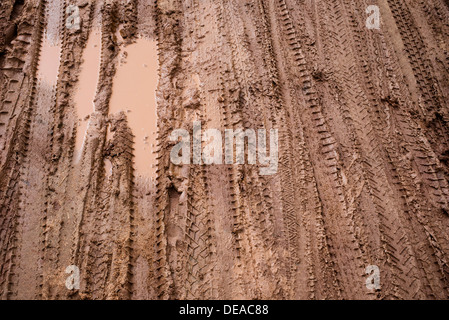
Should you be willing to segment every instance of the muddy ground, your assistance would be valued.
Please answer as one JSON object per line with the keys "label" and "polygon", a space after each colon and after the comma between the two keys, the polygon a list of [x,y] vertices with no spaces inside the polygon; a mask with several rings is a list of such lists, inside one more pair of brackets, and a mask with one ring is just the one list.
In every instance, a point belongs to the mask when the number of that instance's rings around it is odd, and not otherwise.
{"label": "muddy ground", "polygon": [[[0,0],[0,297],[6,299],[449,299],[449,2],[445,0]],[[279,129],[279,165],[276,175],[260,175],[260,165],[174,165],[170,160],[172,130],[180,128],[191,131],[193,122],[199,120],[204,128],[227,129]],[[378,30],[366,27],[368,5],[378,6],[381,20]],[[368,266],[378,266],[380,288],[367,286]],[[76,266],[80,275],[79,287],[67,286],[68,266]],[[71,4],[79,9],[79,28],[70,23]]]}

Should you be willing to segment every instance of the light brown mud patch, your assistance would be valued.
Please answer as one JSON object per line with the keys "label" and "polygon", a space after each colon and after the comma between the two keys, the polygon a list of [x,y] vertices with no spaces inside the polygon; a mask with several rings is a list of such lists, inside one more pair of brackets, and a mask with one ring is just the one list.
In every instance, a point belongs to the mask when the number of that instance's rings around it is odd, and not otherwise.
{"label": "light brown mud patch", "polygon": [[83,144],[85,139],[90,114],[95,111],[94,102],[99,76],[101,60],[101,31],[97,28],[91,32],[85,49],[83,55],[83,62],[78,82],[78,86],[74,98],[78,120],[78,126],[75,147],[75,162],[78,162],[82,153]]}

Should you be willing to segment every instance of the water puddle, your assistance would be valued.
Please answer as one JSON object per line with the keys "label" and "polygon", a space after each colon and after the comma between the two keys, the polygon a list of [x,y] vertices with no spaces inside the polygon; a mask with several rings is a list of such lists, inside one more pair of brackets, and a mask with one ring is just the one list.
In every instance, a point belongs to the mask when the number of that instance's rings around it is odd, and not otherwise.
{"label": "water puddle", "polygon": [[153,152],[156,141],[157,116],[156,111],[156,99],[155,95],[158,79],[158,62],[156,41],[141,38],[136,41],[138,42],[122,48],[121,59],[114,81],[112,94],[110,104],[110,114],[115,114],[121,111],[125,112],[128,118],[128,122],[135,136],[134,141],[134,163],[135,175],[150,179],[154,179],[156,175],[155,170],[156,156]]}
{"label": "water puddle", "polygon": [[101,30],[97,28],[91,31],[86,47],[83,52],[81,70],[77,84],[76,92],[74,98],[78,119],[78,125],[75,146],[75,163],[80,160],[85,139],[90,114],[94,112],[94,102],[99,77],[101,58]]}
{"label": "water puddle", "polygon": [[41,48],[40,55],[38,71],[37,77],[39,81],[51,86],[56,86],[60,64],[61,46],[60,44],[55,45],[44,35]]}
{"label": "water puddle", "polygon": [[46,14],[47,19],[46,34],[46,38],[53,46],[57,45],[60,41],[60,36],[61,32],[60,28],[61,16],[63,11],[63,7],[62,0],[47,1]]}
{"label": "water puddle", "polygon": [[104,163],[105,169],[106,178],[110,178],[112,175],[112,164],[110,160],[108,159],[104,159]]}

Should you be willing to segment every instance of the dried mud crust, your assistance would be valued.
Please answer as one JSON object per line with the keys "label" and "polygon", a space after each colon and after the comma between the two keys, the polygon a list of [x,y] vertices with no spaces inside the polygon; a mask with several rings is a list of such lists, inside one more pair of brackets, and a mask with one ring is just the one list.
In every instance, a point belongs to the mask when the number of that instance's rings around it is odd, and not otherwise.
{"label": "dried mud crust", "polygon": [[[443,0],[326,0],[322,1],[280,0],[2,0],[0,6],[0,294],[4,299],[449,299],[449,118],[449,4]],[[126,112],[111,114],[109,104],[122,51],[140,37],[155,40],[158,48],[157,131],[155,184],[149,182],[135,173],[135,137]],[[176,166],[170,162],[170,132],[181,127],[191,131],[193,121],[201,121],[203,128],[228,129],[279,129],[279,171],[273,176],[261,176],[257,165]],[[101,56],[94,105],[79,161],[75,160],[75,141],[79,130],[75,94],[88,39],[98,26],[101,30]],[[58,75],[50,85],[39,78],[46,60],[42,49],[47,36],[60,43]],[[365,9],[372,4],[380,8],[381,25],[379,30],[367,30]],[[65,28],[67,5],[78,5],[82,27],[78,30]],[[380,290],[367,289],[365,268],[370,265],[380,267]],[[65,268],[73,265],[80,269],[80,289],[67,290]]]}

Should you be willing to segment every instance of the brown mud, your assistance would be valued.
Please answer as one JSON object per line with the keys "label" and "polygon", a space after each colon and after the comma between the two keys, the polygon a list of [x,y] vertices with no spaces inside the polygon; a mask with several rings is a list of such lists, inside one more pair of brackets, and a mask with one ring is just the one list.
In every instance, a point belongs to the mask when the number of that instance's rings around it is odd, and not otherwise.
{"label": "brown mud", "polygon": [[[4,299],[449,299],[449,2],[441,0],[69,0],[1,0],[0,9],[0,297]],[[203,128],[228,129],[279,129],[279,168],[275,175],[261,176],[258,165],[174,165],[169,158],[174,143],[168,138],[174,129],[192,130],[193,121],[201,121]],[[380,7],[381,29],[368,29],[365,24],[369,4]],[[366,267],[379,266],[381,288],[375,291],[366,287]],[[68,290],[66,267],[75,265],[80,271],[80,289]],[[79,6],[80,30],[66,28],[68,5]]]}

